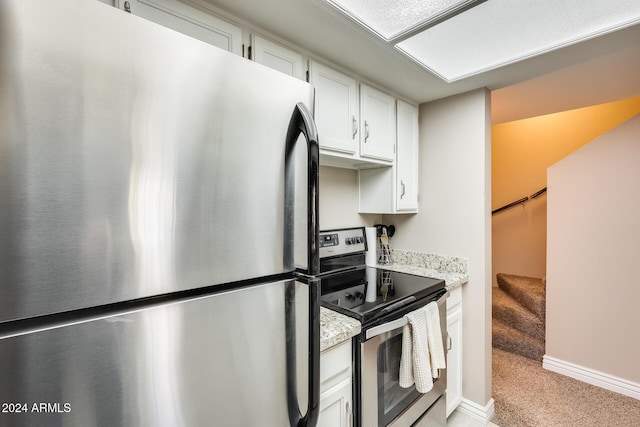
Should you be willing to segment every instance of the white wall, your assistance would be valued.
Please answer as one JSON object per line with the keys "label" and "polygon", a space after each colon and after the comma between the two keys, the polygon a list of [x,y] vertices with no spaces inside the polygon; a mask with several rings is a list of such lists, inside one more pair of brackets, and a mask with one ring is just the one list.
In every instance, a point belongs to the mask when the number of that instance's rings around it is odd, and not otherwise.
{"label": "white wall", "polygon": [[419,170],[420,192],[419,213],[411,216],[383,216],[383,222],[396,224],[396,234],[392,239],[393,248],[461,257],[467,257],[470,281],[463,288],[463,397],[482,406],[489,404],[491,399],[491,154],[490,93],[482,89],[420,105],[420,149]]}
{"label": "white wall", "polygon": [[381,216],[372,214],[358,214],[358,186],[357,171],[348,169],[321,166],[319,173],[320,183],[319,218],[321,230],[327,229],[338,228],[368,226],[381,222]]}
{"label": "white wall", "polygon": [[548,169],[547,290],[547,320],[546,355],[593,370],[640,384],[640,280],[638,272],[640,254],[640,114],[555,164]]}

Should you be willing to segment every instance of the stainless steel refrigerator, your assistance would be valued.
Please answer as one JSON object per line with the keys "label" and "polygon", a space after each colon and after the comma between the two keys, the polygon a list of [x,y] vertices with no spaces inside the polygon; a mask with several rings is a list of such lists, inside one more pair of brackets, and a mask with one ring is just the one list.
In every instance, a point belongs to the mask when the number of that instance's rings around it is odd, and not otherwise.
{"label": "stainless steel refrigerator", "polygon": [[318,138],[310,111],[314,90],[309,84],[100,3],[87,0],[1,0],[0,5],[0,405],[0,426],[38,425],[57,426],[311,426],[316,424],[319,398],[318,211]]}

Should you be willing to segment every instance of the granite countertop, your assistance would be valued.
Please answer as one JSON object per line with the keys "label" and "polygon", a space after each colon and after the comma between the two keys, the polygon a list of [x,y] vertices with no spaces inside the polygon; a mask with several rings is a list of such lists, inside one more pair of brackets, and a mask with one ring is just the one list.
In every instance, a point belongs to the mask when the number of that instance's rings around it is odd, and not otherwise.
{"label": "granite countertop", "polygon": [[[320,316],[321,352],[350,339],[361,332],[361,324],[357,320],[333,311],[324,307],[320,307]],[[400,263],[380,264],[375,267],[379,268],[411,274],[445,280],[445,285],[448,291],[461,286],[468,282],[469,278],[468,274],[461,271],[466,271],[466,260],[459,272],[446,271],[419,266]],[[451,266],[459,261],[453,257],[453,264],[450,259],[445,259]],[[442,263],[442,257],[438,257],[438,261]],[[431,265],[427,263],[421,263],[421,265]]]}
{"label": "granite countertop", "polygon": [[321,306],[320,308],[320,350],[323,351],[352,338],[361,332],[361,323],[357,320]]}
{"label": "granite countertop", "polygon": [[382,269],[385,269],[399,272],[445,280],[445,285],[448,291],[461,286],[468,282],[469,278],[468,274],[442,271],[428,268],[396,263],[391,263],[389,264],[379,264],[375,267]]}

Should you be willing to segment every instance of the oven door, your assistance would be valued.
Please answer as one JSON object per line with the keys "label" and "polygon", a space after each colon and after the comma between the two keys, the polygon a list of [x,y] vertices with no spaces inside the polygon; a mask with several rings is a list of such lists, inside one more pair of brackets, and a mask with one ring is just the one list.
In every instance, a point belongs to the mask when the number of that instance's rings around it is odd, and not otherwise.
{"label": "oven door", "polygon": [[[366,340],[361,344],[361,362],[360,366],[361,392],[361,414],[362,427],[389,426],[411,426],[446,392],[446,369],[440,370],[438,379],[434,379],[434,385],[431,391],[423,394],[418,392],[415,387],[403,388],[399,386],[399,370],[402,351],[402,332],[405,321],[400,317],[365,331]],[[447,348],[445,342],[447,336],[445,303],[448,292],[438,300],[441,328],[443,340],[443,348]],[[446,416],[440,423],[446,425]]]}

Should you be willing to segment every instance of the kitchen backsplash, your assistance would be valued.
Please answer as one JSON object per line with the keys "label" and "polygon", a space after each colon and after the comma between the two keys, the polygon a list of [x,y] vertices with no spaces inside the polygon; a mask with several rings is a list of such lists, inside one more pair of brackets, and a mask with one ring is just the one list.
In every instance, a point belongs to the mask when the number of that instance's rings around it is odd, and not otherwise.
{"label": "kitchen backsplash", "polygon": [[446,272],[468,274],[468,262],[466,258],[429,254],[392,248],[391,253],[391,259],[393,263],[402,264],[431,269]]}

